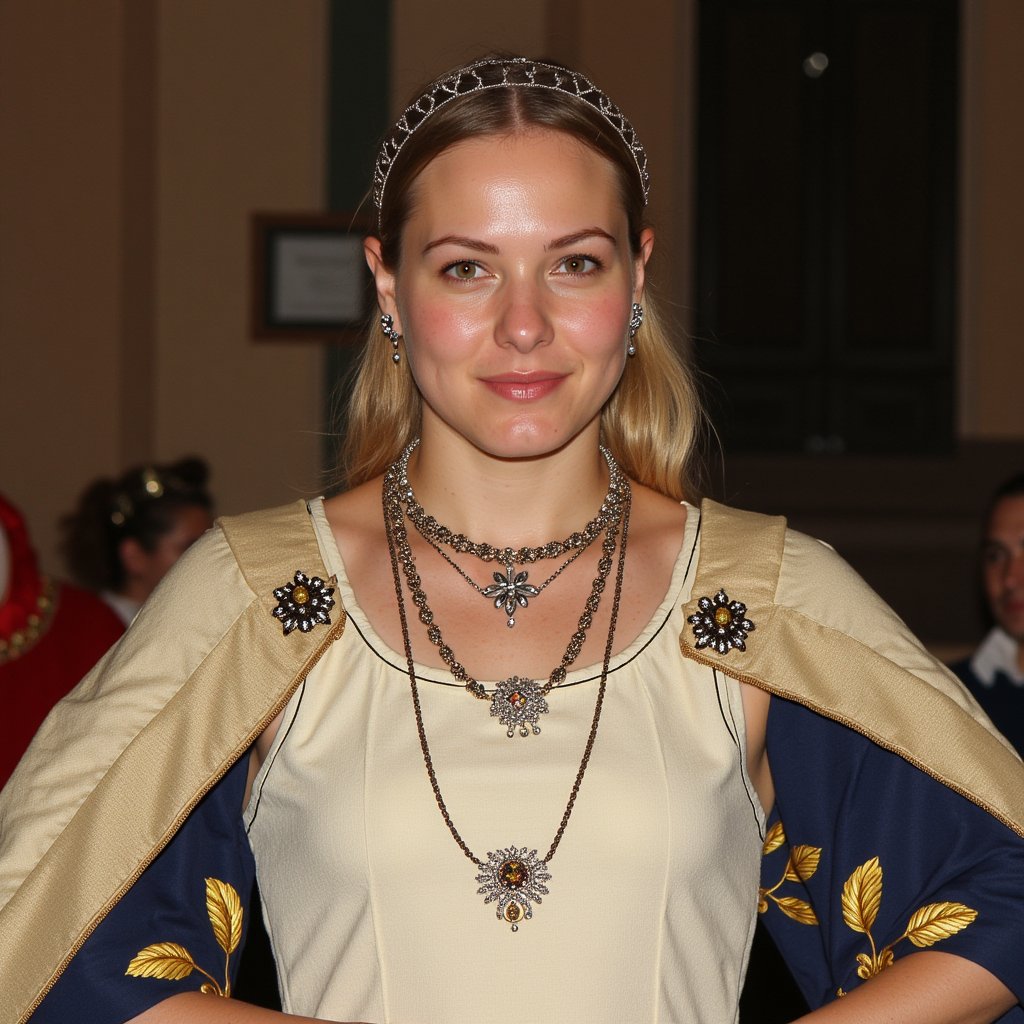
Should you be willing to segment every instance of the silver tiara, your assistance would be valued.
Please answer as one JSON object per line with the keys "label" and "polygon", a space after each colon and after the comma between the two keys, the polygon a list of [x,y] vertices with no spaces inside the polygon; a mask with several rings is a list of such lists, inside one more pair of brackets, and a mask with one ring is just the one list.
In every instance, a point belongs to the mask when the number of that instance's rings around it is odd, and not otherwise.
{"label": "silver tiara", "polygon": [[437,81],[429,90],[404,110],[395,125],[391,136],[383,143],[375,164],[373,195],[375,205],[380,210],[387,181],[392,167],[403,147],[416,130],[436,111],[454,99],[491,88],[534,87],[557,91],[577,98],[598,111],[620,136],[635,161],[646,206],[649,193],[649,177],[647,155],[632,125],[618,107],[588,79],[580,73],[554,65],[522,58],[482,59]]}

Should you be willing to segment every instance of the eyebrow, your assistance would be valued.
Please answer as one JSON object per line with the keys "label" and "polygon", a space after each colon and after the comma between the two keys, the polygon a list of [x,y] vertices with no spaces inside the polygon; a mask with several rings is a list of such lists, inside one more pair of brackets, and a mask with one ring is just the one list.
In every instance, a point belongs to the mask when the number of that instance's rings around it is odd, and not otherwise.
{"label": "eyebrow", "polygon": [[614,237],[602,228],[594,226],[555,239],[544,248],[548,251],[566,247],[588,238],[598,237],[606,239],[614,245],[617,241]]}
{"label": "eyebrow", "polygon": [[[491,254],[499,254],[500,250],[497,246],[472,237],[455,235],[447,235],[428,242],[423,251],[424,255],[436,248],[446,245],[453,245],[479,252]],[[545,246],[545,252],[566,247],[588,238],[598,237],[606,239],[614,245],[617,241],[613,236],[603,229],[598,227],[589,227],[554,239]]]}
{"label": "eyebrow", "polygon": [[497,246],[467,236],[447,235],[429,242],[423,249],[424,255],[434,249],[444,245],[454,245],[476,251],[492,254],[498,254],[499,250]]}

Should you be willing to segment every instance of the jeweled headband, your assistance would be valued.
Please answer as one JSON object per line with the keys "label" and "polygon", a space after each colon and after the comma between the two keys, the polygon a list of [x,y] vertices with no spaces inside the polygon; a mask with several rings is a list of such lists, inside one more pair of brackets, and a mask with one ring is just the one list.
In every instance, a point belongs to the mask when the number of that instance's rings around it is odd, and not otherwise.
{"label": "jeweled headband", "polygon": [[380,151],[375,164],[373,195],[375,205],[380,211],[390,171],[403,147],[417,129],[436,111],[453,100],[485,89],[534,87],[557,91],[580,100],[599,112],[620,137],[635,161],[646,206],[649,192],[649,176],[646,152],[633,127],[618,107],[588,79],[580,73],[554,65],[525,58],[498,58],[481,60],[440,79],[402,113]]}

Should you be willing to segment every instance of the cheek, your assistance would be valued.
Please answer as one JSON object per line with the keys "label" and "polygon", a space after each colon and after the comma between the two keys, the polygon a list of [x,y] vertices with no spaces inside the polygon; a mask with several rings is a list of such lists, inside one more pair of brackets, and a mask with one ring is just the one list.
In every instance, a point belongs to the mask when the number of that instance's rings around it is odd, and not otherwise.
{"label": "cheek", "polygon": [[413,362],[439,364],[454,362],[483,336],[486,325],[481,317],[466,309],[453,309],[451,304],[422,302],[415,306],[415,314],[402,319],[405,330],[405,340]]}
{"label": "cheek", "polygon": [[991,601],[997,599],[1001,592],[1002,588],[1003,573],[1002,566],[998,564],[984,566],[982,575],[984,590]]}
{"label": "cheek", "polygon": [[625,347],[628,330],[628,307],[613,299],[584,304],[575,309],[568,311],[562,322],[563,329],[571,334],[579,348],[595,355],[603,353],[618,355]]}

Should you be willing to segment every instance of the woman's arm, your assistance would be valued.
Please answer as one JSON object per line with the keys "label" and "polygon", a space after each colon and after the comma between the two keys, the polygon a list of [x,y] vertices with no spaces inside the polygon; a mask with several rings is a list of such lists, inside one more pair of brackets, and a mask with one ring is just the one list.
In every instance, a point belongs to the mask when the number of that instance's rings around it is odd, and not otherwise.
{"label": "woman's arm", "polygon": [[205,1024],[305,1024],[314,1024],[325,1019],[286,1014],[229,999],[223,999],[196,992],[177,994],[165,1000],[132,1019],[128,1024]]}
{"label": "woman's arm", "polygon": [[847,728],[790,701],[772,698],[766,735],[777,799],[773,824],[766,837],[760,906],[762,917],[811,1006],[821,1007],[805,1019],[817,1021],[992,1022],[1009,1010],[1014,1021],[1024,1020],[1016,1005],[1024,988],[1024,973],[1019,953],[1024,936],[1024,840],[988,813],[900,758]]}
{"label": "woman's arm", "polygon": [[816,1024],[940,1024],[991,1024],[1018,1003],[1013,993],[985,968],[958,956],[928,949],[905,957],[850,993],[799,1019]]}

